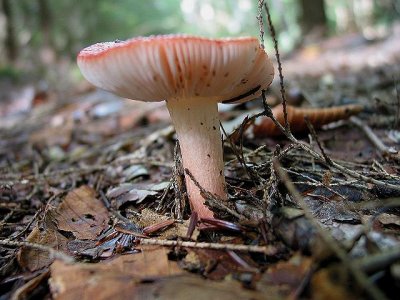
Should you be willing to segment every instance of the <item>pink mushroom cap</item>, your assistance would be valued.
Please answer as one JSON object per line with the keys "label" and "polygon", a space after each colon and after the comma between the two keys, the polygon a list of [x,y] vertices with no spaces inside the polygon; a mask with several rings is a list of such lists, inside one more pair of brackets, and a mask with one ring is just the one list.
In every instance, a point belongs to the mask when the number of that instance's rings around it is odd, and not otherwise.
{"label": "pink mushroom cap", "polygon": [[139,37],[123,41],[98,43],[81,50],[78,56],[78,64],[83,74],[87,80],[96,86],[126,98],[145,101],[160,101],[171,98],[182,97],[201,97],[214,98],[219,102],[242,102],[253,99],[260,95],[262,90],[268,88],[275,73],[266,53],[259,45],[258,39],[251,37],[214,39],[182,35],[163,35],[161,36]]}

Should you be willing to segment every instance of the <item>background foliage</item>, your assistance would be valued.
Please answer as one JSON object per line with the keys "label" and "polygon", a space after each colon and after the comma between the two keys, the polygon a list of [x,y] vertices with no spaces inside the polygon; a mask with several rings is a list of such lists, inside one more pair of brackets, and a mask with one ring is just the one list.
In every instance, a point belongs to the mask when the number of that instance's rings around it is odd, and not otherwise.
{"label": "background foliage", "polygon": [[[139,35],[175,33],[188,33],[215,37],[222,36],[257,35],[258,29],[256,18],[257,0],[115,0],[54,0],[1,0],[0,23],[0,68],[9,70],[10,66],[17,69],[41,71],[46,72],[54,62],[63,63],[73,62],[77,53],[82,47],[100,41],[128,38]],[[400,16],[400,0],[271,0],[272,18],[277,29],[282,51],[288,51],[308,41],[303,36],[319,36],[362,30],[366,37],[385,31],[391,23]]]}

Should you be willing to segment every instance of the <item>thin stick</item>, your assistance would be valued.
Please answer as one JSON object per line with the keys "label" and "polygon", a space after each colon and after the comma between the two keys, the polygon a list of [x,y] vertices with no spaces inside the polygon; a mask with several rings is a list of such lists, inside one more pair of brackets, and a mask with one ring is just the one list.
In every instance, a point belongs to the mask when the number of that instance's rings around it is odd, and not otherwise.
{"label": "thin stick", "polygon": [[264,246],[242,245],[233,244],[211,243],[200,242],[180,241],[167,240],[151,239],[141,239],[140,242],[141,245],[147,245],[174,246],[185,247],[189,248],[208,249],[217,250],[234,251],[247,252],[258,253],[262,253],[269,256],[277,255],[277,249],[273,247],[269,246]]}
{"label": "thin stick", "polygon": [[370,255],[357,259],[355,262],[363,271],[369,273],[379,271],[391,266],[392,264],[396,263],[396,261],[400,260],[400,250],[396,247],[386,249],[382,252]]}
{"label": "thin stick", "polygon": [[[260,152],[267,149],[267,146],[265,145],[263,145],[243,155],[244,158],[249,158],[249,157],[257,155]],[[229,165],[237,161],[239,161],[239,159],[235,154],[235,158],[232,159],[227,162],[226,161],[226,165]]]}
{"label": "thin stick", "polygon": [[269,7],[266,1],[264,4],[265,11],[266,11],[269,28],[270,33],[274,44],[275,54],[275,55],[277,59],[279,76],[280,80],[280,91],[282,99],[282,103],[284,116],[285,125],[285,129],[290,132],[290,126],[288,122],[286,94],[284,84],[284,78],[282,70],[282,64],[280,59],[280,55],[276,35],[275,29],[272,22]]}
{"label": "thin stick", "polygon": [[379,151],[383,156],[391,156],[398,153],[393,147],[387,147],[381,140],[372,130],[371,128],[360,119],[357,117],[353,116],[351,117],[350,118],[350,122],[355,125],[365,134],[368,139]]}
{"label": "thin stick", "polygon": [[328,157],[321,143],[313,126],[309,120],[308,116],[307,115],[304,119],[309,130],[312,136],[316,142],[318,146],[325,161],[328,165],[332,165],[332,161],[330,157]]}
{"label": "thin stick", "polygon": [[257,17],[256,17],[258,21],[259,27],[260,42],[260,46],[263,50],[265,48],[264,41],[264,27],[262,13],[263,6],[264,4],[264,0],[258,0],[258,10]]}
{"label": "thin stick", "polygon": [[270,118],[273,122],[276,127],[281,130],[281,131],[288,139],[294,143],[298,143],[298,141],[289,130],[280,124],[277,120],[273,114],[271,107],[268,105],[265,94],[265,90],[263,90],[262,93],[262,98],[264,107],[264,111],[261,113],[255,115],[248,119],[250,120],[254,118],[258,118],[260,116],[266,116]]}
{"label": "thin stick", "polygon": [[49,254],[50,258],[59,259],[67,263],[72,263],[75,261],[74,258],[60,251],[58,251],[50,247],[43,245],[24,241],[20,242],[16,241],[12,241],[8,239],[3,239],[5,240],[0,240],[0,245],[15,247],[27,247],[36,249],[50,253]]}
{"label": "thin stick", "polygon": [[41,210],[38,210],[34,215],[32,218],[24,228],[16,235],[10,238],[13,240],[20,238],[30,227],[35,221],[37,217],[38,217],[41,212]]}

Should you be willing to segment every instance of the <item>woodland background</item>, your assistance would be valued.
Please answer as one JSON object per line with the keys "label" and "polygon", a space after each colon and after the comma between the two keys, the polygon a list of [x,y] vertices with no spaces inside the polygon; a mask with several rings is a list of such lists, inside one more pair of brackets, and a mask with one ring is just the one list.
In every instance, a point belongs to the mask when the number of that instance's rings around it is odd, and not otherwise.
{"label": "woodland background", "polygon": [[[143,1],[121,0],[116,1],[102,0],[56,0],[1,0],[0,27],[0,77],[5,78],[20,78],[29,75],[43,75],[45,79],[58,82],[66,82],[71,74],[73,79],[79,76],[75,63],[76,54],[82,48],[95,42],[129,38],[134,36],[143,35],[174,33],[182,33],[195,34],[213,37],[227,36],[258,35],[258,28],[254,16],[257,10],[257,0],[149,0]],[[280,50],[285,53],[323,37],[352,32],[361,32],[369,40],[386,33],[394,21],[400,18],[400,0],[272,0],[271,3],[272,19],[277,31]],[[267,48],[272,49],[271,39],[266,38]],[[62,79],[54,74],[57,68],[62,74]]]}
{"label": "woodland background", "polygon": [[[262,299],[359,299],[397,299],[400,291],[400,155],[400,0],[267,0],[276,35],[270,33],[265,7],[258,11],[258,0],[0,0],[0,299],[188,299]],[[190,213],[180,172],[174,132],[168,112],[162,102],[147,103],[127,100],[97,89],[84,80],[76,64],[77,53],[84,47],[97,42],[127,39],[139,35],[183,33],[212,37],[252,35],[260,37],[262,29],[266,48],[275,68],[275,78],[264,98],[239,105],[221,106],[220,115],[224,130],[224,155],[229,197],[226,207],[207,199],[220,220],[208,220],[218,230],[202,231],[189,222]],[[298,116],[292,121],[294,137],[286,129],[273,136],[244,130],[242,137],[233,130],[246,119],[253,127],[269,120],[266,103],[277,108],[282,118],[282,98]],[[284,82],[280,82],[279,65],[275,53],[273,38],[278,40]],[[315,116],[309,127],[305,124],[305,116]],[[356,115],[349,118],[350,106]]]}

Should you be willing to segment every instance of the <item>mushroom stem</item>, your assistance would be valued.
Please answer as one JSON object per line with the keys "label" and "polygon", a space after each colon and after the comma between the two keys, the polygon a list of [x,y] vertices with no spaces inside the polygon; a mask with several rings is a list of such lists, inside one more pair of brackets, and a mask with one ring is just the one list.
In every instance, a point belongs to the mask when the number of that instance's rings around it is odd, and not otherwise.
{"label": "mushroom stem", "polygon": [[[183,167],[191,172],[202,188],[209,192],[218,196],[224,200],[227,199],[224,174],[223,151],[219,126],[219,121],[217,101],[204,98],[193,101],[191,99],[176,98],[172,99],[168,99],[167,104],[178,138],[182,155]],[[201,195],[199,189],[189,176],[186,175],[186,187],[192,211],[197,212],[200,218],[213,217],[213,213],[209,209],[204,203],[204,199]]]}

